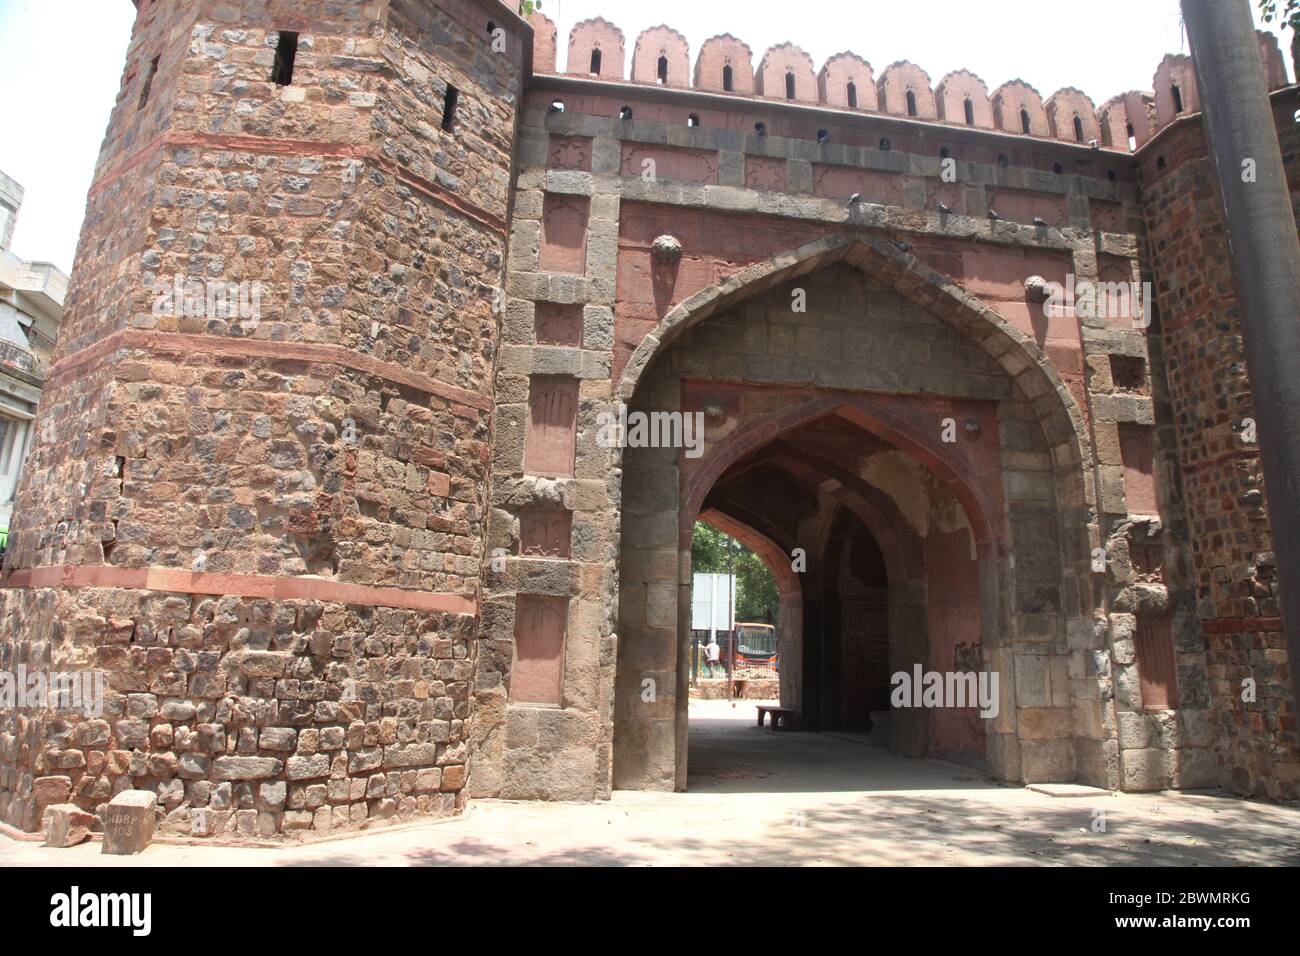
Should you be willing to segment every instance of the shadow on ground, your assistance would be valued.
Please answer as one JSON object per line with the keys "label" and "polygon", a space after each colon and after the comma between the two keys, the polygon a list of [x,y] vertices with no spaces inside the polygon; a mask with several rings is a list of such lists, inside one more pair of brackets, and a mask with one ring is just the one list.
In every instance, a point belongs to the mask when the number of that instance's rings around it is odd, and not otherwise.
{"label": "shadow on ground", "polygon": [[[509,833],[448,839],[444,847],[411,849],[389,862],[398,865],[653,865],[667,862],[688,865],[942,865],[946,864],[1147,866],[1300,865],[1300,847],[1294,827],[1275,820],[1251,821],[1249,805],[1226,797],[1195,798],[1225,804],[1214,822],[1166,824],[1157,813],[1108,810],[1106,833],[1092,833],[1092,804],[1061,800],[1060,807],[1023,814],[964,800],[956,794],[943,798],[892,794],[865,796],[854,802],[790,812],[786,821],[764,821],[747,837],[696,836],[688,832],[652,832],[636,837],[611,830],[608,844],[597,826],[586,830],[581,844],[556,850],[508,839]],[[310,866],[374,865],[373,857],[340,850],[287,865]]]}
{"label": "shadow on ground", "polygon": [[[709,707],[702,716],[692,711],[688,794],[617,794],[611,803],[555,805],[477,802],[469,819],[417,840],[441,845],[396,848],[380,862],[401,865],[834,865],[1060,865],[1145,866],[1300,865],[1300,810],[1214,794],[1106,795],[1058,800],[1017,787],[1001,786],[964,767],[933,760],[908,760],[848,735],[775,732],[753,726],[753,709]],[[289,865],[375,865],[376,859],[339,843],[336,850],[312,849],[313,860],[280,861]]]}

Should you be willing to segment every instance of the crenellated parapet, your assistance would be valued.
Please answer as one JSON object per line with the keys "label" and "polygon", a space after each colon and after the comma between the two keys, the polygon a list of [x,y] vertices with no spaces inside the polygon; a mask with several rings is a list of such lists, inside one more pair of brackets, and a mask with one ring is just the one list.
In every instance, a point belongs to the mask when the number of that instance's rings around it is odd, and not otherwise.
{"label": "crenellated parapet", "polygon": [[1100,131],[1097,120],[1096,108],[1091,99],[1077,89],[1065,88],[1052,95],[1045,105],[1050,130],[1053,137],[1064,141],[1082,143],[1100,142]]}
{"label": "crenellated parapet", "polygon": [[[691,69],[689,40],[666,24],[652,27],[638,35],[631,58],[630,75],[625,71],[625,35],[613,24],[599,17],[577,23],[570,34],[565,74],[617,82],[621,81],[816,105],[853,111],[884,114],[1073,143],[1096,144],[1101,148],[1129,151],[1139,149],[1167,125],[1201,108],[1190,57],[1182,54],[1168,54],[1156,69],[1151,91],[1129,91],[1112,97],[1099,106],[1078,89],[1066,87],[1046,98],[1021,78],[1008,81],[990,92],[985,80],[963,68],[948,73],[935,84],[923,68],[907,60],[895,61],[877,75],[866,59],[847,51],[832,55],[818,70],[811,56],[789,41],[768,48],[755,67],[753,49],[731,33],[711,37],[701,45]],[[555,24],[541,13],[528,17],[535,33],[534,70],[541,73],[559,73]],[[1288,86],[1285,63],[1275,35],[1258,30],[1259,47],[1269,91]]]}
{"label": "crenellated parapet", "polygon": [[526,18],[533,31],[533,68],[535,72],[554,73],[557,68],[557,28],[553,21],[540,12],[535,11]]}
{"label": "crenellated parapet", "polygon": [[754,74],[752,50],[748,45],[730,34],[725,34],[705,40],[696,59],[693,84],[696,89],[714,92],[724,92],[751,96],[754,92]]}
{"label": "crenellated parapet", "polygon": [[1101,146],[1120,149],[1130,146],[1134,149],[1139,148],[1153,136],[1156,129],[1155,99],[1152,93],[1140,91],[1130,91],[1111,98],[1098,108],[1098,121],[1100,128]]}
{"label": "crenellated parapet", "polygon": [[814,103],[819,102],[819,92],[812,58],[806,52],[790,43],[786,43],[768,48],[760,62],[755,78],[755,93],[763,97]]}
{"label": "crenellated parapet", "polygon": [[819,101],[827,105],[851,109],[866,109],[877,102],[877,90],[871,65],[857,54],[846,51],[832,56],[823,66],[818,76],[818,89]]}
{"label": "crenellated parapet", "polygon": [[625,43],[623,31],[599,16],[576,24],[570,34],[566,70],[570,74],[620,80],[624,78]]}
{"label": "crenellated parapet", "polygon": [[1199,94],[1190,57],[1184,54],[1168,54],[1161,62],[1153,78],[1154,97],[1158,127],[1162,127],[1174,121],[1179,115],[1200,111]]}
{"label": "crenellated parapet", "polygon": [[1287,85],[1285,61],[1276,36],[1266,31],[1257,31],[1257,37],[1264,66],[1266,83],[1269,90],[1279,89]]}
{"label": "crenellated parapet", "polygon": [[1034,87],[1018,79],[1007,82],[997,89],[992,98],[995,127],[1002,131],[1035,136],[1050,136],[1050,130],[1041,94]]}
{"label": "crenellated parapet", "polygon": [[682,34],[664,25],[645,30],[637,39],[632,58],[631,77],[633,82],[652,83],[675,87],[688,87],[690,83],[690,67],[688,41]]}
{"label": "crenellated parapet", "polygon": [[938,119],[930,77],[923,69],[907,61],[900,61],[889,65],[882,73],[878,86],[878,104],[881,112],[927,120]]}
{"label": "crenellated parapet", "polygon": [[935,88],[935,96],[937,115],[940,120],[987,129],[995,129],[992,106],[987,87],[983,80],[966,70],[958,70],[946,75]]}

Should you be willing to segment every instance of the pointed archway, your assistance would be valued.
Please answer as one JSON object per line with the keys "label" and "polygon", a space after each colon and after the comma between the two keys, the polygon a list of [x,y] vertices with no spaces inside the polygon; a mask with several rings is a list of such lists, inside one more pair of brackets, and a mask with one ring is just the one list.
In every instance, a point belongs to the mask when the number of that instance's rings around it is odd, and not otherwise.
{"label": "pointed archway", "polygon": [[[976,353],[985,382],[995,374],[1004,385],[958,400],[933,387],[880,389],[874,378],[856,380],[850,369],[825,388],[820,364],[812,382],[797,373],[766,386],[787,389],[789,401],[753,403],[756,413],[720,419],[701,460],[689,463],[665,449],[623,455],[624,519],[622,559],[646,543],[637,539],[639,529],[654,527],[656,540],[651,547],[664,565],[670,512],[677,530],[677,581],[689,580],[690,529],[714,481],[741,457],[802,423],[830,415],[850,421],[932,475],[937,486],[951,495],[971,539],[978,567],[973,579],[984,664],[1000,672],[1007,706],[1000,719],[989,724],[989,763],[1002,779],[1064,779],[1075,773],[1064,636],[1071,627],[1090,626],[1094,602],[1089,575],[1090,484],[1084,462],[1092,460],[1082,410],[1038,345],[961,286],[889,242],[858,235],[825,238],[742,271],[674,307],[633,352],[622,371],[617,396],[630,404],[684,410],[692,406],[690,369],[703,363],[677,359],[704,347],[695,330],[723,321],[733,342],[749,308],[773,310],[783,287],[850,270],[905,302],[909,311],[939,322],[966,352]],[[661,752],[666,742],[684,737],[686,700],[659,701],[652,717],[627,703],[632,689],[623,672],[624,655],[646,668],[674,669],[678,634],[668,635],[661,585],[657,623],[645,631],[635,602],[621,618],[615,721],[616,786],[681,785],[685,767],[680,755]],[[938,415],[990,437],[967,448],[935,433]],[[872,506],[852,489],[861,476],[831,470],[822,477],[864,512]],[[649,466],[662,512],[641,514],[640,473]],[[1023,707],[1043,712],[1034,716],[1053,736],[1042,741],[1018,716]],[[1041,653],[1027,653],[1018,638],[1044,642]],[[690,590],[676,588],[679,624]],[[1027,477],[1017,471],[1025,460],[1041,471]],[[834,318],[847,328],[861,320],[847,314]],[[655,582],[623,581],[624,586],[654,588]],[[727,407],[725,398],[698,407]],[[1017,567],[1011,556],[1019,551],[1027,558]],[[658,642],[660,652],[647,652],[647,642]],[[840,357],[832,353],[822,364],[831,365]],[[1026,691],[1017,697],[1017,678]]]}

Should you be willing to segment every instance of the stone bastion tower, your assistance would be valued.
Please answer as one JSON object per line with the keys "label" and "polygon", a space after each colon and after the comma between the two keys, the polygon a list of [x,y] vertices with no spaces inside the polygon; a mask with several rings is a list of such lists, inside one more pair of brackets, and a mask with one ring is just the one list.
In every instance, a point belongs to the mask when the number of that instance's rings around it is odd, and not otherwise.
{"label": "stone bastion tower", "polygon": [[103,714],[9,710],[0,721],[0,820],[34,830],[46,805],[70,800],[92,809],[126,788],[156,789],[171,832],[231,837],[358,825],[367,819],[453,812],[463,801],[480,561],[484,543],[492,377],[497,338],[493,291],[501,285],[516,112],[531,49],[531,28],[506,6],[491,0],[141,0],[120,90],[94,175],[66,316],[12,533],[0,614],[0,665],[11,671],[100,671],[108,678]]}

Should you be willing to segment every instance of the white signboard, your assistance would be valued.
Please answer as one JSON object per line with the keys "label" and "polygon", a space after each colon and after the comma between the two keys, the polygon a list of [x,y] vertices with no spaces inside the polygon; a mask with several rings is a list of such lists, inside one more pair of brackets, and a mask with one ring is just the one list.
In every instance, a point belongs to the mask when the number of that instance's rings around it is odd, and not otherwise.
{"label": "white signboard", "polygon": [[693,577],[692,608],[692,630],[727,631],[732,629],[735,612],[735,579],[734,575],[695,573]]}

